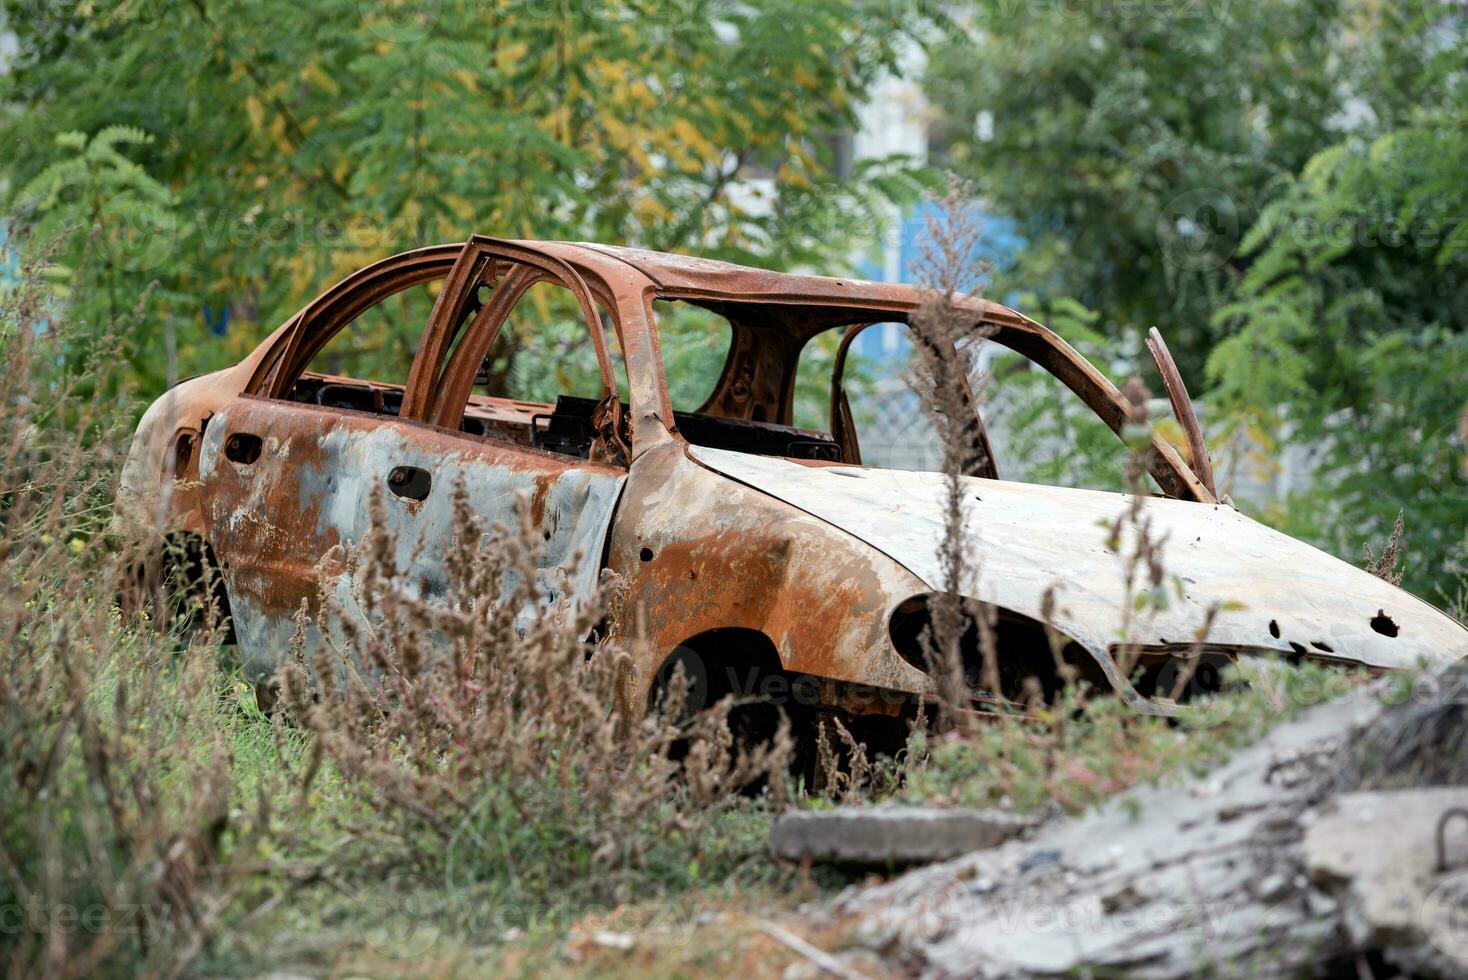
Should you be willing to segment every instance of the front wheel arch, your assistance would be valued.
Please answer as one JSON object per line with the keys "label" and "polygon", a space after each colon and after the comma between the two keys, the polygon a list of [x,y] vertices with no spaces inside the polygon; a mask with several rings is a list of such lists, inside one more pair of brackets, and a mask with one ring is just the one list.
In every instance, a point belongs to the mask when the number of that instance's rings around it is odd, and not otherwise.
{"label": "front wheel arch", "polygon": [[119,597],[119,605],[125,614],[146,613],[157,629],[165,631],[178,627],[187,632],[202,629],[220,630],[222,644],[231,645],[236,643],[227,588],[219,562],[212,548],[202,535],[191,531],[176,531],[161,537],[129,566]]}

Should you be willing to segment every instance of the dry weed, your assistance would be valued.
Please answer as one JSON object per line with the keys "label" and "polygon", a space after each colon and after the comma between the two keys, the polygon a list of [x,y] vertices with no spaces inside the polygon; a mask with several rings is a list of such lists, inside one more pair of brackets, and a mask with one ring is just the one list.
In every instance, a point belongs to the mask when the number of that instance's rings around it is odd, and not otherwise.
{"label": "dry weed", "polygon": [[450,876],[491,877],[497,869],[534,867],[538,882],[521,881],[518,894],[545,897],[557,889],[576,889],[613,899],[627,898],[637,875],[661,854],[670,835],[692,843],[737,790],[760,782],[779,795],[792,747],[787,723],[769,745],[736,745],[727,725],[729,701],[682,723],[682,684],[659,711],[644,713],[628,702],[628,658],[597,635],[616,583],[581,601],[549,600],[537,574],[543,544],[521,499],[516,526],[484,525],[461,484],[453,490],[455,541],[445,561],[449,584],[444,601],[421,598],[406,570],[397,566],[397,543],[385,526],[382,497],[373,499],[374,528],[348,557],[359,616],[325,589],[318,624],[322,636],[341,636],[313,651],[311,669],[298,657],[278,677],[287,707],[316,740],[370,816],[346,829],[388,861],[404,862]]}
{"label": "dry weed", "polygon": [[940,727],[957,725],[970,701],[961,642],[971,623],[978,623],[984,688],[997,694],[1000,684],[992,610],[963,597],[972,591],[978,572],[965,530],[968,505],[962,478],[988,469],[989,447],[977,417],[978,404],[970,380],[973,353],[987,334],[960,298],[976,292],[988,265],[975,257],[981,231],[971,199],[971,188],[956,177],[950,177],[946,194],[938,201],[939,211],[928,219],[927,235],[918,264],[917,275],[924,290],[924,301],[912,315],[910,326],[917,358],[908,380],[938,437],[946,483],[944,532],[938,555],[944,578],[943,590],[934,597],[924,646],[937,689]]}
{"label": "dry weed", "polygon": [[226,873],[230,862],[271,826],[269,813],[238,814],[229,746],[218,728],[219,692],[211,638],[158,637],[146,622],[124,619],[115,605],[127,558],[150,546],[146,538],[120,537],[128,528],[109,530],[114,483],[128,410],[112,367],[120,361],[118,337],[138,314],[112,325],[71,325],[44,276],[45,252],[24,264],[18,283],[0,294],[0,637],[0,974],[62,977],[147,972],[166,976],[187,971],[208,940],[249,898],[249,880]]}
{"label": "dry weed", "polygon": [[1404,534],[1404,512],[1399,512],[1387,542],[1379,557],[1375,556],[1369,542],[1364,544],[1365,570],[1393,585],[1399,585],[1406,569],[1399,571],[1397,567],[1403,553],[1401,542]]}

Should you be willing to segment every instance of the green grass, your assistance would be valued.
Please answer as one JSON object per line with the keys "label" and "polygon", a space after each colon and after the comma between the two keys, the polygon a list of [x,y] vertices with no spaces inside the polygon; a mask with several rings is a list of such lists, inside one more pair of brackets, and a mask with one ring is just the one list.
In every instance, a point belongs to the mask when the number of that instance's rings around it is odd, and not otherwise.
{"label": "green grass", "polygon": [[1079,812],[1138,783],[1202,773],[1240,747],[1257,739],[1269,726],[1341,694],[1366,679],[1366,674],[1307,664],[1292,666],[1271,660],[1257,660],[1232,668],[1228,693],[1197,706],[1186,706],[1175,720],[1140,714],[1115,698],[1068,690],[1058,703],[1031,721],[1000,721],[981,726],[967,737],[921,738],[899,797],[905,802],[978,807],[1002,806],[1024,814],[1050,811]]}
{"label": "green grass", "polygon": [[[297,808],[282,772],[306,765],[310,746],[299,732],[273,723],[256,709],[251,690],[234,675],[221,675],[217,723],[230,742],[237,798],[242,807],[257,792],[277,793],[274,810],[293,813],[291,832],[259,858],[278,869],[260,874],[260,889],[286,895],[273,910],[217,942],[201,964],[209,971],[241,974],[290,969],[385,976],[419,964],[428,975],[639,972],[686,975],[737,966],[749,946],[775,952],[750,921],[787,913],[803,901],[830,895],[854,879],[822,868],[811,872],[773,862],[765,848],[773,812],[759,800],[747,800],[717,816],[707,831],[691,839],[650,811],[644,832],[660,841],[651,858],[639,864],[627,903],[597,900],[598,888],[566,889],[558,884],[579,858],[556,851],[564,829],[526,812],[518,825],[478,826],[458,840],[417,847],[481,849],[456,860],[448,854],[435,866],[383,866],[362,850],[363,822],[373,820],[328,764],[313,783],[306,806]],[[1018,811],[1081,810],[1133,784],[1207,770],[1276,721],[1343,690],[1361,678],[1320,667],[1245,667],[1252,683],[1175,723],[1139,715],[1111,698],[1067,698],[1045,719],[989,725],[969,738],[917,739],[898,800],[943,805],[1008,806]],[[596,942],[593,932],[634,937],[630,951]],[[291,873],[319,866],[320,879],[295,888]],[[545,812],[564,813],[561,800]]]}
{"label": "green grass", "polygon": [[[792,954],[760,929],[762,919],[785,919],[800,903],[829,897],[855,879],[844,871],[777,864],[766,852],[773,809],[765,798],[741,799],[715,813],[695,834],[677,825],[675,808],[649,808],[630,832],[628,859],[594,862],[572,844],[575,784],[550,771],[529,795],[518,785],[519,811],[505,806],[469,809],[461,832],[409,840],[328,759],[315,759],[311,734],[263,713],[226,653],[195,647],[147,652],[145,636],[119,629],[110,660],[95,676],[88,699],[105,719],[122,687],[147,696],[148,711],[114,748],[178,746],[157,756],[151,782],[169,810],[187,813],[201,774],[221,752],[227,760],[229,806],[213,878],[200,882],[202,893],[231,895],[191,966],[191,972],[248,977],[274,970],[344,975],[663,975],[744,972],[794,960]],[[1003,806],[1022,812],[1079,811],[1140,782],[1206,771],[1277,721],[1358,684],[1363,676],[1317,667],[1260,663],[1240,670],[1250,682],[1173,722],[1141,715],[1112,698],[1071,694],[1037,719],[1000,721],[960,737],[914,737],[892,800],[940,805]],[[79,801],[87,799],[87,770],[78,754],[64,786]],[[81,847],[77,822],[56,828],[65,847]],[[15,839],[13,825],[6,845],[14,852],[40,843]],[[74,900],[106,901],[99,893],[82,886]],[[142,961],[130,955],[115,964],[125,974]],[[302,775],[318,761],[320,767],[304,792]],[[476,789],[491,796],[502,789],[489,779]],[[827,805],[807,797],[798,805]]]}

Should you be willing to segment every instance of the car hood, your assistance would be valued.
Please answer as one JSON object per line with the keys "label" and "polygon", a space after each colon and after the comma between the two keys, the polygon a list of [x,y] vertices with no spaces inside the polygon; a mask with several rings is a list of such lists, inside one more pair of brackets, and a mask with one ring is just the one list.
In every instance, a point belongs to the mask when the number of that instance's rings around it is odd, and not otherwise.
{"label": "car hood", "polygon": [[[1042,621],[1046,592],[1054,591],[1053,625],[1107,663],[1109,647],[1120,642],[1167,646],[1192,642],[1214,603],[1221,607],[1205,639],[1211,644],[1305,654],[1314,658],[1388,668],[1434,665],[1468,656],[1468,629],[1408,592],[1247,517],[1227,505],[1143,497],[1140,511],[1154,541],[1165,536],[1160,555],[1167,574],[1181,584],[1182,596],[1172,591],[1166,608],[1126,618],[1125,556],[1134,550],[1136,537],[1129,521],[1117,552],[1107,547],[1110,530],[1134,502],[1129,495],[965,477],[966,532],[977,569],[977,581],[963,591],[973,597]],[[696,447],[690,453],[706,467],[782,500],[857,537],[898,562],[936,591],[944,586],[937,550],[944,528],[946,486],[943,474],[823,465]]]}

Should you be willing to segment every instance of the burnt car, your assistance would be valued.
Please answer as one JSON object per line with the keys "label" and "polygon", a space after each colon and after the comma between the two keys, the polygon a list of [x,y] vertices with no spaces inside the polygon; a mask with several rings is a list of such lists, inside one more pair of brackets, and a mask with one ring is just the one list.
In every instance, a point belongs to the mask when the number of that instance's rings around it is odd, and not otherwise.
{"label": "burnt car", "polygon": [[[909,324],[924,295],[914,286],[771,272],[702,259],[587,243],[474,239],[397,254],[346,276],[281,326],[235,366],[177,384],[149,408],[138,428],[121,484],[121,511],[217,565],[246,676],[265,684],[288,649],[298,608],[318,605],[320,578],[349,574],[330,554],[366,533],[371,495],[382,493],[403,561],[428,597],[443,589],[453,487],[461,482],[481,516],[510,522],[517,499],[526,499],[546,543],[541,570],[547,589],[588,590],[604,568],[621,576],[628,597],[610,638],[632,652],[639,693],[650,698],[670,662],[683,663],[709,697],[805,679],[805,698],[817,708],[876,719],[894,717],[935,691],[922,648],[927,606],[944,584],[937,548],[944,522],[944,476],[865,466],[842,374],[851,346],[869,326]],[[1384,670],[1438,662],[1468,654],[1468,630],[1406,591],[1252,520],[1219,499],[1178,450],[1154,431],[1144,457],[1156,492],[1142,493],[1136,511],[1165,549],[1180,597],[1137,618],[1110,530],[1136,497],[1003,481],[989,452],[964,486],[978,576],[971,596],[993,610],[1004,686],[1034,675],[1057,679],[1054,636],[1078,671],[1146,711],[1171,711],[1150,665],[1200,650],[1224,659],[1262,653]],[[534,402],[494,392],[493,350],[531,287],[552,290],[575,312],[576,341],[595,355],[593,389]],[[1114,385],[1054,332],[1010,308],[976,297],[957,298],[986,336],[1051,376],[1113,432],[1123,433],[1131,406]],[[385,381],[343,376],[321,367],[372,310],[419,286],[431,289],[432,302],[404,345],[412,363]],[[698,309],[727,323],[728,348],[712,389],[691,412],[673,408],[660,327],[678,309]],[[792,412],[801,352],[826,335],[829,425],[796,427]],[[966,655],[978,699],[1019,694],[977,690],[978,643],[970,635]],[[1172,393],[1184,424],[1196,430],[1180,383]],[[1141,655],[1135,673],[1117,664],[1124,647]],[[974,438],[988,442],[976,404]],[[1166,356],[1159,359],[1171,388],[1176,374]]]}

